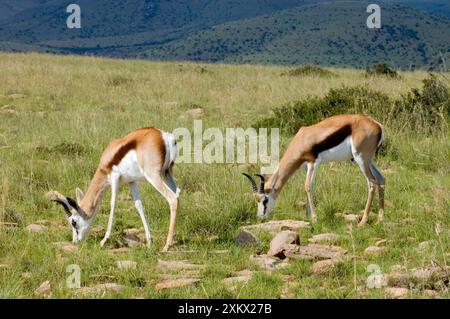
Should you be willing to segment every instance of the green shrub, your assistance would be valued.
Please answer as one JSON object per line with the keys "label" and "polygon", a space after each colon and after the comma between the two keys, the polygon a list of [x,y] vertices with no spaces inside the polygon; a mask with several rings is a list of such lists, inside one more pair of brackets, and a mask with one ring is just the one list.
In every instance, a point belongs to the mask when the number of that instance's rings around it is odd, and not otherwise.
{"label": "green shrub", "polygon": [[330,90],[324,97],[310,97],[289,103],[272,110],[273,114],[256,122],[253,126],[257,128],[266,127],[279,127],[283,133],[292,135],[296,133],[300,127],[311,125],[333,115],[359,113],[369,115],[376,119],[393,130],[399,131],[408,130],[418,130],[425,133],[436,131],[447,127],[450,116],[450,94],[446,85],[437,79],[433,74],[423,81],[423,90],[415,89],[397,100],[393,100],[384,94],[361,86],[355,87],[344,87]]}
{"label": "green shrub", "polygon": [[289,103],[273,110],[273,115],[258,121],[254,127],[279,127],[284,133],[293,134],[297,132],[300,127],[314,124],[328,117],[339,114],[352,113],[363,113],[375,116],[383,112],[384,107],[391,103],[389,97],[385,94],[370,90],[364,87],[344,87],[337,89],[331,89],[323,98],[311,97]]}
{"label": "green shrub", "polygon": [[393,78],[397,78],[399,77],[398,73],[387,64],[383,62],[374,65],[366,70],[366,76],[380,75],[389,77]]}
{"label": "green shrub", "polygon": [[311,65],[307,65],[289,70],[285,72],[281,73],[281,76],[310,76],[329,77],[334,76],[336,75],[332,72],[317,66]]}

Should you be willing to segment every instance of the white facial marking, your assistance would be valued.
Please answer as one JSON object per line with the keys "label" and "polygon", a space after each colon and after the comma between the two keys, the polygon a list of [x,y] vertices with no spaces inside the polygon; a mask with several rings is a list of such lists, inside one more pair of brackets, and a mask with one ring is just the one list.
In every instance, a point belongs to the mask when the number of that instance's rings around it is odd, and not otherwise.
{"label": "white facial marking", "polygon": [[257,216],[262,219],[265,219],[269,216],[275,205],[275,200],[271,194],[267,195],[262,195],[257,203]]}

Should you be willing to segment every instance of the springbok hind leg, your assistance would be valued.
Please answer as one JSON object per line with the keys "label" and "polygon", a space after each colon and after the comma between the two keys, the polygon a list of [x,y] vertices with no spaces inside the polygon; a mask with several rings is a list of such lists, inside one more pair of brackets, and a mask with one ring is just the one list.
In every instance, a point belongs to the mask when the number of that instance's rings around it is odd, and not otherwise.
{"label": "springbok hind leg", "polygon": [[371,160],[370,165],[370,169],[377,181],[378,188],[379,194],[379,208],[378,219],[377,223],[381,223],[383,221],[384,217],[384,201],[385,183],[385,179],[376,167],[374,163]]}
{"label": "springbok hind leg", "polygon": [[146,178],[158,191],[167,201],[169,205],[170,209],[170,221],[167,239],[163,251],[167,251],[173,243],[173,239],[175,232],[176,223],[178,206],[179,202],[178,195],[178,190],[176,193],[172,191],[159,174],[154,174],[151,176],[146,176]]}
{"label": "springbok hind leg", "polygon": [[367,223],[372,204],[376,186],[377,182],[370,169],[370,164],[369,160],[365,160],[358,154],[353,154],[355,161],[358,165],[365,176],[367,180],[368,184],[368,196],[362,218],[358,225],[359,227],[363,226]]}

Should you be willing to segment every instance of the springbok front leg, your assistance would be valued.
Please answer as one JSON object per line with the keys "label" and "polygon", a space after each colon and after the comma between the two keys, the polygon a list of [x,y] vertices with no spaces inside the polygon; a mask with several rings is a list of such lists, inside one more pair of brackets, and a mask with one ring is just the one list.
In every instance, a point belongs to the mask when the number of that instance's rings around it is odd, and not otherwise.
{"label": "springbok front leg", "polygon": [[317,220],[317,218],[313,201],[312,192],[313,183],[313,179],[315,172],[316,164],[312,162],[308,162],[307,167],[307,173],[305,183],[305,189],[307,196],[307,204],[308,210],[310,214],[311,222],[313,225]]}
{"label": "springbok front leg", "polygon": [[163,179],[160,174],[154,174],[150,176],[146,176],[146,178],[160,193],[167,201],[169,205],[170,209],[170,221],[167,239],[164,247],[162,251],[166,252],[173,243],[173,239],[175,232],[176,223],[178,206],[179,202],[178,195],[178,191],[174,192],[168,186]]}
{"label": "springbok front leg", "polygon": [[146,219],[144,210],[142,202],[140,196],[139,185],[135,182],[131,182],[130,185],[131,191],[135,206],[139,213],[144,228],[146,239],[147,248],[151,246],[151,234],[149,228],[148,223]]}
{"label": "springbok front leg", "polygon": [[114,217],[115,210],[116,206],[118,189],[119,189],[120,175],[116,173],[112,173],[110,176],[111,190],[111,203],[110,214],[109,218],[106,232],[104,237],[101,242],[101,247],[103,247],[108,239],[109,239],[111,235]]}

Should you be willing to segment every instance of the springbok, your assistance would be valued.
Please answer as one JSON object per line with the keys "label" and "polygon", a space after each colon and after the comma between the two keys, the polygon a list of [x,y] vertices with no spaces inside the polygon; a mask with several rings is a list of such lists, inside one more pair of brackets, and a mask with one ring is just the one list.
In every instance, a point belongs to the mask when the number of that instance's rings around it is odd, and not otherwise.
{"label": "springbok", "polygon": [[165,252],[172,245],[175,229],[180,191],[177,187],[173,178],[172,171],[177,152],[177,145],[173,134],[151,127],[136,130],[122,138],[111,142],[102,153],[99,165],[85,195],[78,187],[76,191],[76,201],[55,191],[48,193],[50,198],[64,207],[68,221],[72,228],[74,243],[84,239],[97,213],[105,192],[110,186],[111,190],[111,209],[106,233],[101,243],[103,247],[111,233],[119,186],[123,184],[129,184],[136,209],[138,211],[144,227],[147,245],[151,245],[151,237],[140,196],[139,187],[137,182],[146,181],[154,186],[168,202],[170,209],[170,224],[166,243],[163,249]]}
{"label": "springbok", "polygon": [[259,217],[263,219],[267,218],[275,206],[275,202],[283,187],[294,173],[302,166],[307,167],[305,187],[307,198],[307,213],[313,223],[317,221],[313,200],[313,179],[320,163],[334,161],[345,161],[353,159],[357,163],[368,182],[368,196],[364,212],[359,227],[367,224],[376,186],[379,192],[379,207],[378,222],[382,222],[384,215],[384,190],[385,180],[374,164],[372,158],[385,139],[382,125],[366,115],[338,115],[326,119],[314,125],[300,128],[288,147],[280,161],[278,167],[272,176],[266,182],[264,176],[256,174],[261,180],[259,190],[254,179],[248,174],[243,173],[251,182],[255,198],[258,206],[257,213]]}

